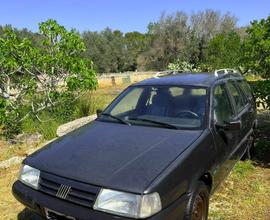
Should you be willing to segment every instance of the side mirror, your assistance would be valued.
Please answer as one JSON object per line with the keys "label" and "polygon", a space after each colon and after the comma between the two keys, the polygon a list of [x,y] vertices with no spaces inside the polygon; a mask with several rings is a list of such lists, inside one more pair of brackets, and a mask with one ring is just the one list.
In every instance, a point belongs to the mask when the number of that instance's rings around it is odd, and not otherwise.
{"label": "side mirror", "polygon": [[225,130],[235,131],[239,131],[241,128],[241,121],[239,120],[235,120],[237,121],[225,121],[223,125],[218,125],[217,123],[216,127],[218,128],[221,128]]}
{"label": "side mirror", "polygon": [[100,116],[103,111],[102,109],[97,109],[96,111],[97,117],[101,117]]}

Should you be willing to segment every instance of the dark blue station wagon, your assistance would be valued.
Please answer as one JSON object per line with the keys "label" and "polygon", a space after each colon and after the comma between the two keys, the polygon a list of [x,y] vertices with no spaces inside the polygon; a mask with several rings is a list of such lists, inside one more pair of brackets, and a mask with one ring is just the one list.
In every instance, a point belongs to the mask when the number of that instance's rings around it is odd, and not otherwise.
{"label": "dark blue station wagon", "polygon": [[206,220],[208,216],[209,197],[226,177],[239,159],[244,157],[249,158],[254,138],[254,130],[257,124],[255,102],[249,86],[242,76],[236,73],[205,73],[193,74],[175,72],[142,81],[128,87],[103,111],[98,111],[98,119],[58,139],[26,158],[23,162],[19,178],[13,185],[13,193],[17,200],[33,211],[47,219],[118,220],[142,219],[157,220],[178,220],[183,219]]}

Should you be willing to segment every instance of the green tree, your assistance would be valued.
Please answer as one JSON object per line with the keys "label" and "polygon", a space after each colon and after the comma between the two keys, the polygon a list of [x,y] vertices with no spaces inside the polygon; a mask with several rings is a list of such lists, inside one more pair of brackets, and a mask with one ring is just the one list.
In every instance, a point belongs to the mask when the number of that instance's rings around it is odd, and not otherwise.
{"label": "green tree", "polygon": [[230,31],[232,32],[225,33],[225,32],[218,34],[213,38],[210,41],[206,50],[206,59],[204,63],[208,65],[212,70],[216,69],[227,68],[238,68],[239,66],[239,59],[241,55],[241,42],[240,37],[238,33],[234,31]]}
{"label": "green tree", "polygon": [[95,72],[92,67],[92,61],[87,62],[81,58],[81,54],[86,50],[79,34],[74,30],[68,31],[53,20],[49,20],[39,24],[39,33],[42,37],[38,46],[34,46],[32,42],[27,38],[18,37],[15,30],[9,27],[3,29],[3,34],[0,38],[0,99],[1,107],[5,109],[0,112],[0,124],[4,124],[5,128],[8,129],[10,124],[15,123],[16,125],[30,115],[34,115],[38,118],[39,113],[46,109],[55,107],[66,100],[70,96],[77,96],[82,90],[95,89],[97,82]]}
{"label": "green tree", "polygon": [[129,32],[125,34],[125,42],[127,49],[127,58],[126,56],[127,62],[127,69],[133,71],[137,69],[138,68],[137,61],[138,56],[144,51],[147,45],[147,41],[148,39],[146,34],[143,34],[136,31],[132,32]]}
{"label": "green tree", "polygon": [[111,65],[110,48],[108,40],[103,36],[103,34],[97,32],[93,32],[87,31],[82,34],[82,37],[86,47],[86,50],[84,54],[85,59],[89,59],[93,61],[95,69],[96,69],[98,73],[104,73],[109,72],[111,68],[110,65]]}
{"label": "green tree", "polygon": [[101,73],[118,72],[129,71],[133,71],[137,69],[137,58],[140,53],[144,50],[146,43],[146,39],[145,35],[138,32],[131,32],[124,34],[118,30],[111,30],[109,27],[100,32],[92,32],[88,31],[83,33],[82,36],[85,43],[87,49],[84,55],[86,59],[90,58],[94,63],[97,72]]}
{"label": "green tree", "polygon": [[[229,13],[222,14],[217,11],[209,9],[205,9],[207,10],[197,12],[192,14],[190,18],[191,23],[190,28],[192,32],[193,43],[190,45],[194,47],[193,51],[195,60],[189,62],[196,64],[196,65],[200,64],[205,61],[206,55],[206,50],[208,46],[209,41],[219,33],[226,33],[236,29],[237,18]],[[197,64],[193,62],[197,62]]]}
{"label": "green tree", "polygon": [[244,51],[242,59],[242,63],[245,68],[245,72],[249,70],[264,77],[269,78],[270,76],[270,16],[266,19],[261,19],[260,21],[256,21],[256,20],[252,22],[250,27],[248,27],[247,32],[248,34],[244,41],[244,46],[243,44]]}
{"label": "green tree", "polygon": [[123,33],[118,30],[113,31],[109,28],[107,28],[102,31],[98,33],[99,32],[85,32],[82,34],[87,49],[85,55],[86,58],[90,58],[94,63],[95,67],[99,73],[120,72],[125,71],[129,68],[128,65],[128,54],[127,47],[125,43],[125,39]]}

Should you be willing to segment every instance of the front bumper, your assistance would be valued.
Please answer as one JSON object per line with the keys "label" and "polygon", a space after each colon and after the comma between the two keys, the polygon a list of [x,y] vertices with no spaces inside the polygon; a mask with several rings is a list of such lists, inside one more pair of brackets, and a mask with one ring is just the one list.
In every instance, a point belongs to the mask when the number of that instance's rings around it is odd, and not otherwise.
{"label": "front bumper", "polygon": [[[40,215],[45,216],[44,207],[66,215],[67,216],[71,216],[81,220],[111,220],[115,219],[120,220],[130,220],[130,218],[121,217],[112,215],[97,211],[62,200],[55,197],[50,196],[38,191],[31,188],[18,181],[13,184],[12,192],[16,199],[27,207]],[[153,216],[146,219],[151,220],[176,220],[183,219],[184,210],[186,206],[186,197],[181,197],[178,199],[168,207],[164,209],[160,212]]]}

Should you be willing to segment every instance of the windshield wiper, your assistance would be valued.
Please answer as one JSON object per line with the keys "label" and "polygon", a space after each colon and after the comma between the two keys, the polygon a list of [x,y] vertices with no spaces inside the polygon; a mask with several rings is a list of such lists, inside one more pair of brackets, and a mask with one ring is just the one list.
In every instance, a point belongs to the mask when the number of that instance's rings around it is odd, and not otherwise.
{"label": "windshield wiper", "polygon": [[112,115],[108,113],[102,113],[99,115],[106,116],[107,116],[117,120],[123,124],[129,125],[130,127],[131,124],[125,120],[119,117]]}
{"label": "windshield wiper", "polygon": [[178,129],[178,127],[172,124],[164,122],[152,120],[152,119],[141,118],[137,118],[133,117],[135,118],[127,118],[130,120],[140,121],[149,122],[154,124],[163,125],[161,126],[174,129]]}

